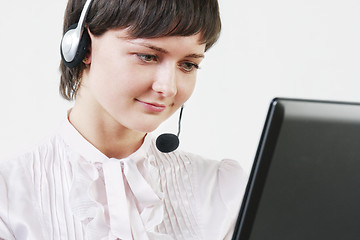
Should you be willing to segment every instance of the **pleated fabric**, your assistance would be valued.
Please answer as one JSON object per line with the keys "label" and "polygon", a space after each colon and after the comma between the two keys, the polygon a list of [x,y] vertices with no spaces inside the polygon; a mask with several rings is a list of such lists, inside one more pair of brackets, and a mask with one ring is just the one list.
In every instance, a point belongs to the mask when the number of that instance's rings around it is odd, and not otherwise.
{"label": "pleated fabric", "polygon": [[158,151],[151,135],[147,135],[142,146],[132,155],[123,159],[108,158],[85,139],[76,130],[66,119],[58,131],[33,150],[9,161],[2,162],[0,168],[0,239],[38,240],[63,239],[111,240],[116,239],[150,239],[231,239],[232,232],[247,181],[247,176],[237,162],[232,160],[213,161],[205,159],[199,156],[178,150],[167,154]]}

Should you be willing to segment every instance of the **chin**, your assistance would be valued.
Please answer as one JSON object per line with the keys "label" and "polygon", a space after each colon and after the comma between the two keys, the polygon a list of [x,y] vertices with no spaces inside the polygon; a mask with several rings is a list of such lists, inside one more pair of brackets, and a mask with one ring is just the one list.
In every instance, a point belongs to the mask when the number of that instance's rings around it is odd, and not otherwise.
{"label": "chin", "polygon": [[134,130],[145,133],[148,133],[152,132],[157,129],[160,124],[154,124],[144,125],[140,124],[135,128],[133,128]]}
{"label": "chin", "polygon": [[145,133],[149,133],[155,131],[162,123],[168,119],[170,115],[168,116],[150,115],[152,116],[146,115],[145,116],[141,116],[137,119],[140,119],[140,121],[137,120],[132,123],[131,129],[133,129],[137,131]]}

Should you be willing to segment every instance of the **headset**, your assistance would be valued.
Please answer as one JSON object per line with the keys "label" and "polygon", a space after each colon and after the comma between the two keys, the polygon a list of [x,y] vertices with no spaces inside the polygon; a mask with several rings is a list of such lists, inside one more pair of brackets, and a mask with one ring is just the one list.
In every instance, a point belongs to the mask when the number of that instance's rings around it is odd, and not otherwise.
{"label": "headset", "polygon": [[84,58],[89,46],[90,42],[90,37],[88,31],[84,31],[84,27],[86,18],[92,2],[92,0],[87,0],[84,6],[80,16],[79,22],[71,25],[64,35],[61,41],[60,49],[61,55],[63,62],[67,67],[72,68],[76,67],[81,63]]}

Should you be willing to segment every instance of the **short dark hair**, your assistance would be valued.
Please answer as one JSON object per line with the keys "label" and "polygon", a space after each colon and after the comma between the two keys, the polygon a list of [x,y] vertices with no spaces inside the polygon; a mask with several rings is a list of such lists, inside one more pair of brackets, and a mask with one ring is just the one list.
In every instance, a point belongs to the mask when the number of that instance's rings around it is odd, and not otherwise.
{"label": "short dark hair", "polygon": [[[99,36],[111,29],[122,29],[127,28],[131,37],[138,38],[154,38],[168,36],[189,36],[200,33],[200,39],[201,43],[206,44],[205,50],[207,50],[216,42],[219,37],[221,29],[221,24],[218,4],[217,0],[93,0],[90,10],[86,19],[86,24],[90,32],[94,35]],[[61,60],[60,68],[61,74],[60,89],[60,93],[66,100],[73,100],[80,85],[82,73],[85,68],[84,62],[74,68],[67,68]],[[65,12],[64,19],[63,32],[65,33],[70,26],[77,23],[86,0],[69,0]]]}

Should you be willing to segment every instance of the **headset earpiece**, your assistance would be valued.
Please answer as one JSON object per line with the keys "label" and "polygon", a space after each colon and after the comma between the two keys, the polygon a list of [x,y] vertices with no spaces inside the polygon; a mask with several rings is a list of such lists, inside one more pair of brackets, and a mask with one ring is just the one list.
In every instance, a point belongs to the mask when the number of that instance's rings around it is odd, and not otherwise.
{"label": "headset earpiece", "polygon": [[90,37],[88,33],[87,29],[85,29],[85,22],[92,0],[87,0],[85,4],[81,13],[79,21],[77,24],[71,25],[64,35],[61,42],[60,49],[62,59],[64,64],[68,67],[73,68],[79,65],[82,61],[85,56],[89,46],[90,42]]}
{"label": "headset earpiece", "polygon": [[[72,68],[76,67],[77,66],[81,63],[85,56],[90,44],[90,37],[88,32],[85,28],[82,35],[79,43],[76,50],[75,54],[72,60],[70,60],[72,58],[67,58],[68,60],[66,60],[62,47],[61,48],[61,55],[63,62],[67,67]],[[68,30],[65,34],[61,42],[66,41],[74,41],[73,36],[69,35],[68,36],[69,30],[76,29],[77,25],[78,24],[74,24],[70,26]]]}

